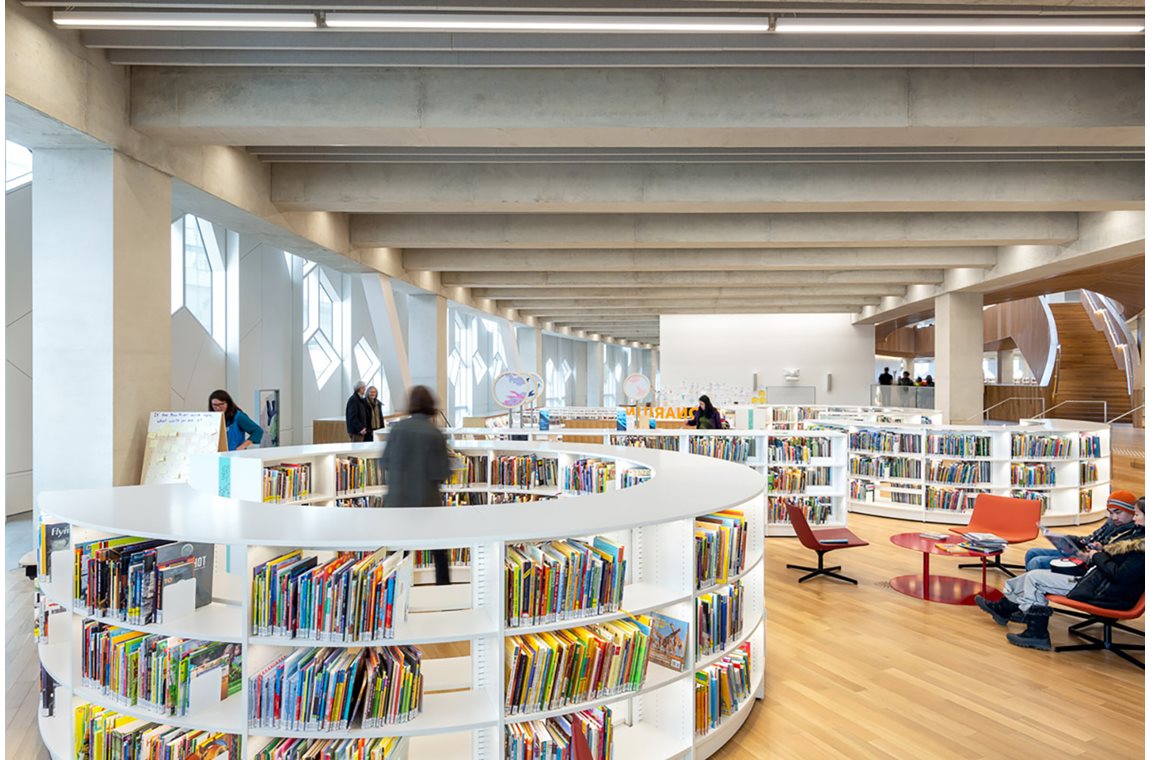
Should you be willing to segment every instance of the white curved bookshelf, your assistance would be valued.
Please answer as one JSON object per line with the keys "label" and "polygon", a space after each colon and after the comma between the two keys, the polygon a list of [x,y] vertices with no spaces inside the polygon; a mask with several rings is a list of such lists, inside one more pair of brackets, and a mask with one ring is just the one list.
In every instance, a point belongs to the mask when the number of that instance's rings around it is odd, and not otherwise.
{"label": "white curved bookshelf", "polygon": [[[277,737],[332,738],[403,737],[403,757],[501,758],[504,726],[604,705],[618,705],[616,757],[705,757],[724,743],[748,715],[753,697],[704,737],[694,737],[694,670],[721,659],[744,641],[752,641],[755,695],[762,696],[765,649],[763,585],[764,477],[750,468],[719,460],[667,451],[564,443],[456,440],[455,448],[465,455],[533,455],[567,464],[583,457],[615,462],[616,478],[605,493],[576,495],[566,499],[462,507],[392,510],[314,505],[335,493],[332,471],[337,457],[379,458],[384,443],[253,450],[203,458],[195,464],[192,484],[129,487],[46,493],[38,501],[43,521],[70,523],[76,541],[124,535],[215,545],[213,602],[193,613],[157,624],[130,625],[114,618],[89,615],[71,603],[72,567],[67,563],[54,564],[52,576],[40,579],[43,590],[73,617],[71,636],[62,644],[41,645],[41,660],[57,680],[56,714],[40,721],[54,757],[71,746],[74,705],[88,701],[134,718],[168,725],[225,731],[241,738],[245,759]],[[333,551],[380,549],[468,548],[471,564],[452,586],[414,586],[407,620],[396,620],[394,637],[363,642],[335,642],[252,632],[251,571],[256,565],[293,548],[331,558]],[[422,712],[407,722],[334,731],[287,730],[248,723],[248,680],[283,653],[313,648],[449,644],[467,642],[469,655],[423,660],[425,692]],[[504,714],[504,640],[509,637],[606,622],[658,611],[689,621],[686,666],[681,673],[651,662],[640,688],[540,712]],[[185,716],[164,716],[141,704],[130,706],[79,679],[83,622],[94,621],[137,631],[236,644],[242,654],[242,689],[221,702],[192,703]],[[626,547],[627,571],[620,611],[515,627],[504,619],[504,555],[508,544],[603,535]],[[744,566],[725,583],[695,590],[694,521],[698,515],[739,508],[747,520],[748,542]],[[743,583],[745,625],[722,652],[696,657],[695,600],[737,581]],[[290,502],[262,503],[263,465],[302,461],[312,463],[316,495]],[[635,467],[650,471],[650,480],[621,488],[624,473]],[[483,490],[528,493],[562,489],[480,485]],[[340,492],[350,497],[383,494],[385,486]]]}

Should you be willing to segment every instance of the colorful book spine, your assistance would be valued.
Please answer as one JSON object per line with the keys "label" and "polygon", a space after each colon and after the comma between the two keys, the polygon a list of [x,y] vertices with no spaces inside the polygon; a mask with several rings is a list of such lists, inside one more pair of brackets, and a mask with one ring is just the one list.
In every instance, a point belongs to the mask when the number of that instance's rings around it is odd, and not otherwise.
{"label": "colorful book spine", "polygon": [[750,454],[751,442],[749,438],[736,436],[719,436],[700,434],[689,436],[688,443],[688,452],[692,454],[708,456],[742,464],[747,462]]}
{"label": "colorful book spine", "polygon": [[336,482],[336,491],[340,493],[374,487],[384,486],[384,473],[381,458],[337,457],[335,474]]}
{"label": "colorful book spine", "polygon": [[492,464],[490,483],[495,486],[530,488],[557,487],[559,483],[558,459],[539,457],[534,455],[508,456],[497,457]]}
{"label": "colorful book spine", "polygon": [[832,456],[832,440],[824,437],[795,437],[793,438],[771,438],[768,447],[768,462],[808,464],[813,458],[824,458]]}
{"label": "colorful book spine", "polygon": [[612,445],[658,450],[679,451],[679,437],[674,435],[616,435],[612,437]]}
{"label": "colorful book spine", "polygon": [[[441,496],[444,506],[456,507],[457,506],[475,506],[488,504],[488,494],[481,492],[462,492],[442,491]],[[490,503],[502,503],[493,498]]]}
{"label": "colorful book spine", "polygon": [[489,503],[494,504],[527,503],[556,499],[558,495],[536,494],[528,494],[508,492],[497,492],[490,494]]}
{"label": "colorful book spine", "polygon": [[376,509],[385,507],[385,498],[380,495],[363,495],[359,496],[338,498],[334,501],[334,505],[338,508],[367,509]]}
{"label": "colorful book spine", "polygon": [[591,458],[577,460],[570,466],[564,469],[564,477],[563,486],[565,490],[582,493],[603,493],[614,487],[616,476],[616,464],[612,461],[607,461]]}
{"label": "colorful book spine", "polygon": [[897,433],[890,431],[860,430],[849,434],[848,443],[851,450],[855,451],[898,454],[918,454],[922,452],[922,436],[914,433]]}
{"label": "colorful book spine", "polygon": [[614,732],[610,707],[603,706],[597,708],[554,717],[539,721],[524,721],[504,726],[504,746],[503,759],[508,760],[578,760],[586,755],[575,755],[573,737],[577,733],[582,734],[590,751],[589,760],[612,760],[614,756]]}
{"label": "colorful book spine", "polygon": [[640,615],[594,625],[563,629],[549,632],[505,638],[505,712],[509,715],[521,715],[573,706],[588,701],[641,690],[647,672],[650,635],[650,618]]}
{"label": "colorful book spine", "polygon": [[921,479],[923,470],[922,460],[897,457],[891,457],[851,456],[848,465],[850,474],[858,476],[880,478]]}
{"label": "colorful book spine", "polygon": [[412,581],[413,562],[409,554],[381,549],[374,552],[341,552],[322,564],[315,555],[305,557],[298,548],[262,563],[253,569],[251,592],[252,605],[251,628],[252,635],[294,638],[313,641],[351,643],[393,638],[397,623],[406,619],[408,594]]}
{"label": "colorful book spine", "polygon": [[991,463],[987,461],[964,461],[939,460],[928,462],[927,479],[935,483],[948,484],[980,484],[989,483],[991,479]]}
{"label": "colorful book spine", "polygon": [[1013,489],[1010,494],[1014,498],[1026,499],[1040,502],[1041,506],[1041,514],[1045,514],[1049,508],[1050,502],[1050,493],[1043,491],[1038,491],[1023,489]]}
{"label": "colorful book spine", "polygon": [[809,487],[828,487],[832,485],[832,467],[770,467],[767,472],[768,486],[768,492],[793,493],[798,494],[804,491]]}
{"label": "colorful book spine", "polygon": [[357,648],[317,648],[297,649],[276,659],[248,680],[248,718],[250,727],[294,731],[344,731],[355,728],[374,729],[411,720],[422,712],[424,684],[421,669],[421,651],[413,646]]}
{"label": "colorful book spine", "polygon": [[971,433],[942,433],[940,434],[928,434],[927,439],[927,454],[959,457],[992,457],[991,448],[992,441],[989,436]]}
{"label": "colorful book spine", "polygon": [[700,595],[696,601],[696,630],[697,656],[701,657],[723,651],[741,633],[744,622],[744,590],[741,580],[710,593]]}
{"label": "colorful book spine", "polygon": [[623,472],[621,480],[621,488],[631,487],[646,482],[652,477],[651,469],[634,467]]}
{"label": "colorful book spine", "polygon": [[1079,513],[1087,513],[1093,510],[1093,492],[1089,489],[1082,489],[1079,493]]}
{"label": "colorful book spine", "polygon": [[[448,549],[450,565],[458,567],[465,567],[470,565],[470,549],[467,547]],[[434,560],[432,550],[416,550],[412,553],[414,560],[414,565],[416,569],[425,569],[434,567]]]}
{"label": "colorful book spine", "polygon": [[1042,435],[1026,433],[1011,433],[1011,447],[1012,457],[1019,458],[1066,458],[1072,456],[1072,442],[1069,436]]}
{"label": "colorful book spine", "polygon": [[973,509],[974,501],[978,493],[985,493],[985,490],[973,489],[960,489],[938,488],[928,486],[926,490],[926,509],[952,511],[967,511]]}
{"label": "colorful book spine", "polygon": [[283,463],[278,465],[265,467],[263,471],[263,502],[274,502],[297,501],[306,498],[312,494],[312,465],[308,463]]}
{"label": "colorful book spine", "polygon": [[695,734],[701,736],[718,727],[724,719],[736,713],[742,704],[752,697],[752,658],[750,642],[744,642],[733,652],[707,668],[696,672],[695,677]]}
{"label": "colorful book spine", "polygon": [[696,588],[702,588],[721,583],[726,583],[730,577],[739,575],[745,569],[748,535],[748,526],[744,513],[737,510],[727,510],[697,517],[695,522],[694,543]]}
{"label": "colorful book spine", "polygon": [[1093,484],[1099,480],[1099,469],[1097,463],[1090,461],[1083,461],[1079,463],[1080,484],[1084,485]]}
{"label": "colorful book spine", "polygon": [[1102,439],[1100,435],[1080,434],[1079,449],[1079,456],[1085,458],[1100,458],[1103,456],[1102,449]]}
{"label": "colorful book spine", "polygon": [[1049,463],[1011,463],[1011,483],[1015,486],[1032,486],[1043,485],[1052,486],[1056,485],[1056,469],[1054,465]]}
{"label": "colorful book spine", "polygon": [[332,739],[275,738],[254,754],[254,760],[309,760],[313,758],[318,760],[394,760],[404,756],[405,740],[397,737],[373,737],[375,738]]}
{"label": "colorful book spine", "polygon": [[505,567],[506,602],[505,619],[510,627],[546,624],[615,612],[621,608],[626,574],[625,547],[601,536],[588,541],[567,539],[536,543],[509,545],[506,550]]}
{"label": "colorful book spine", "polygon": [[489,457],[465,455],[461,457],[464,466],[458,469],[453,469],[450,477],[447,482],[448,485],[463,486],[479,485],[488,483],[490,468]]}
{"label": "colorful book spine", "polygon": [[[774,524],[790,524],[787,506],[796,506],[804,510],[808,523],[812,525],[823,525],[829,522],[833,514],[834,507],[832,498],[826,497],[810,497],[791,496],[785,497],[769,496],[767,500],[767,521]],[[852,481],[852,486],[857,483],[865,483],[862,481]]]}
{"label": "colorful book spine", "polygon": [[199,760],[203,758],[239,758],[240,738],[234,734],[199,729],[178,727],[145,721],[121,714],[102,706],[82,702],[76,707],[74,715],[74,757],[78,760]]}

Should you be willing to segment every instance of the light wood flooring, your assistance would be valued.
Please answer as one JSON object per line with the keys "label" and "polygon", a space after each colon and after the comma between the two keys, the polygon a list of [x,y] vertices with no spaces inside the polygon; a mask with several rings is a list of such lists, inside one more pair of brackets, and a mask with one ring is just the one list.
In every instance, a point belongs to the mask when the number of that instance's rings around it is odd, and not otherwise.
{"label": "light wood flooring", "polygon": [[[810,564],[814,557],[794,539],[768,539],[764,571],[768,615],[765,699],[756,705],[742,731],[715,757],[719,760],[861,758],[966,759],[1024,757],[1098,757],[1119,760],[1144,757],[1144,673],[1108,652],[1052,653],[1019,649],[1006,643],[1005,631],[976,609],[924,602],[906,597],[888,588],[891,576],[921,571],[921,555],[892,545],[888,538],[895,533],[928,529],[921,524],[851,514],[849,526],[872,545],[828,555],[859,583],[857,587],[822,578],[800,585],[786,563]],[[49,760],[39,740],[36,720],[38,668],[30,631],[31,586],[18,570],[6,569],[6,759]],[[1129,447],[1139,458],[1115,458],[1115,485],[1145,493],[1142,430],[1116,435],[1115,446]],[[6,568],[11,568],[29,541],[27,520],[7,522]],[[977,570],[954,570],[957,560],[933,558],[932,570],[977,579]],[[1055,616],[1050,627],[1056,644],[1068,642],[1069,618]],[[1011,547],[1008,556],[1020,558],[1024,549]]]}

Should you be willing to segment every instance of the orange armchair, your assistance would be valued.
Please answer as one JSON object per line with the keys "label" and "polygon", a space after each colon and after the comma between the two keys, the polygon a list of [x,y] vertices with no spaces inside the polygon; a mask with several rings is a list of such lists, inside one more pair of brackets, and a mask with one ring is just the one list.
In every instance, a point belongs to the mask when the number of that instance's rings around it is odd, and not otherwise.
{"label": "orange armchair", "polygon": [[[790,522],[803,546],[817,553],[818,567],[813,567],[788,564],[786,568],[806,571],[807,574],[799,578],[799,584],[820,575],[824,575],[857,585],[856,580],[837,573],[842,566],[824,567],[824,556],[827,552],[839,549],[867,546],[868,542],[859,538],[846,528],[831,528],[815,531],[810,527],[803,509],[792,504],[786,507]],[[825,543],[827,539],[834,539],[837,543]]]}
{"label": "orange armchair", "polygon": [[[978,493],[969,524],[963,527],[950,528],[951,533],[962,534],[970,532],[992,533],[1004,539],[1010,544],[1025,543],[1038,537],[1041,514],[1041,504],[1036,500],[1014,498]],[[959,568],[981,568],[983,564],[1002,571],[1012,577],[1016,576],[1013,570],[1026,570],[1023,565],[1002,563],[1002,554],[996,554],[992,562],[959,564]]]}
{"label": "orange armchair", "polygon": [[[1084,619],[1068,628],[1068,633],[1091,643],[1055,647],[1055,652],[1090,650],[1104,650],[1111,651],[1131,663],[1144,670],[1146,665],[1132,656],[1126,651],[1144,651],[1144,644],[1118,643],[1113,642],[1113,630],[1116,628],[1144,638],[1145,632],[1118,622],[1136,619],[1144,615],[1145,593],[1130,610],[1118,610],[1103,608],[1077,601],[1058,595],[1047,595],[1047,601],[1052,605],[1056,604],[1069,609],[1052,608],[1056,612]],[[1103,626],[1101,638],[1081,630],[1096,623]]]}

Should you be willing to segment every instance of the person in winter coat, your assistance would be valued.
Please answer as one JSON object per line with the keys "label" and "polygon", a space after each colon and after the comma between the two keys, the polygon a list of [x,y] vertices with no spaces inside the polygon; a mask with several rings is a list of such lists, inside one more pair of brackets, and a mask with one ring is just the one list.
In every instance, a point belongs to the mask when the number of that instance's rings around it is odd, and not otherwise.
{"label": "person in winter coat", "polygon": [[354,442],[360,442],[371,439],[369,435],[369,409],[365,396],[366,383],[359,381],[355,385],[353,393],[346,402],[345,413],[346,428],[350,440]]}
{"label": "person in winter coat", "polygon": [[1100,550],[1091,550],[1085,554],[1090,569],[1081,577],[1057,573],[1051,570],[1033,570],[1006,582],[1003,599],[992,603],[981,596],[975,596],[976,604],[1000,625],[1013,621],[1024,622],[1027,627],[1023,633],[1007,633],[1008,642],[1018,646],[1047,650],[1052,649],[1047,625],[1052,612],[1046,600],[1046,594],[1064,595],[1073,600],[1108,609],[1130,609],[1145,592],[1144,517],[1145,498],[1139,498],[1135,503],[1134,523],[1138,526],[1136,531],[1112,537]]}
{"label": "person in winter coat", "polygon": [[[1118,536],[1139,529],[1134,522],[1136,496],[1128,490],[1117,490],[1112,492],[1107,501],[1108,518],[1103,525],[1087,536],[1081,537],[1083,546],[1096,549]],[[1062,557],[1062,553],[1058,549],[1045,547],[1035,547],[1027,550],[1025,557],[1026,570],[1050,569],[1052,560]]]}
{"label": "person in winter coat", "polygon": [[716,409],[707,395],[701,395],[699,398],[699,405],[694,411],[691,419],[687,421],[686,425],[690,427],[695,427],[700,430],[707,429],[720,429],[723,427],[721,414]]}

